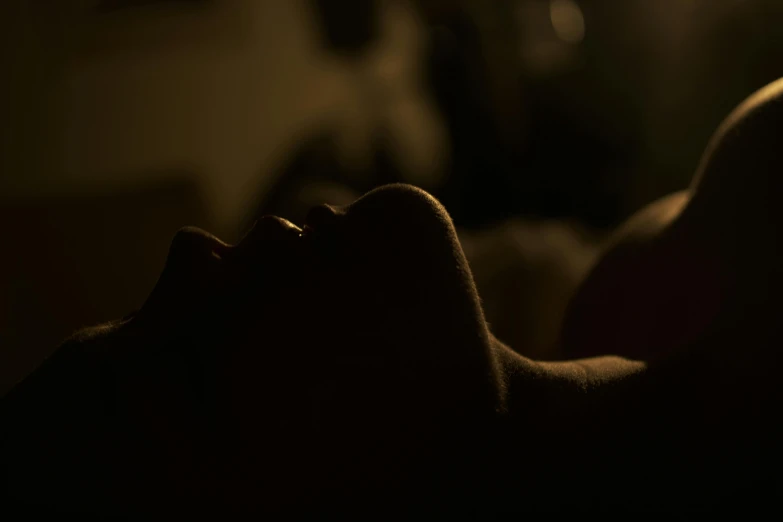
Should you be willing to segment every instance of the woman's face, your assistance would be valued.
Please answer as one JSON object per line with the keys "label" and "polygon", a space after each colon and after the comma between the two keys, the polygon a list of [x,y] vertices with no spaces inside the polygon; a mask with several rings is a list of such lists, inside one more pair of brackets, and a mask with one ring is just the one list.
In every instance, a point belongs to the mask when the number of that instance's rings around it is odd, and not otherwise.
{"label": "woman's face", "polygon": [[[393,185],[374,190],[345,208],[314,207],[301,228],[278,217],[263,217],[239,244],[232,247],[197,229],[184,229],[175,236],[164,272],[147,302],[123,329],[146,346],[141,360],[154,362],[160,353],[176,353],[186,364],[190,376],[183,380],[194,391],[188,409],[209,420],[223,442],[221,457],[241,484],[250,476],[281,505],[301,505],[301,491],[315,490],[334,500],[336,491],[376,491],[403,486],[403,477],[426,476],[426,469],[440,466],[437,454],[474,437],[497,406],[498,389],[494,357],[470,272],[446,210],[428,194],[411,186]],[[152,412],[163,402],[152,397],[137,411]],[[129,387],[139,380],[138,372],[130,372]],[[417,489],[411,481],[403,487]]]}

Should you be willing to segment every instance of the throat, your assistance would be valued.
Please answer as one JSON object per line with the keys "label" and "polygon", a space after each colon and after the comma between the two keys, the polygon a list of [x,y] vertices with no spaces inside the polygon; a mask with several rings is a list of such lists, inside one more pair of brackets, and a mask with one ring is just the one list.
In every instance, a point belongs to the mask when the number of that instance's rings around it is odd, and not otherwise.
{"label": "throat", "polygon": [[627,407],[637,410],[645,404],[644,383],[648,368],[646,363],[613,356],[607,356],[560,362],[544,362],[527,359],[495,339],[494,348],[500,369],[500,387],[505,429],[519,442],[536,447],[543,451],[560,451],[562,447],[576,448],[595,444],[598,439],[609,440],[614,438],[618,419],[616,412]]}

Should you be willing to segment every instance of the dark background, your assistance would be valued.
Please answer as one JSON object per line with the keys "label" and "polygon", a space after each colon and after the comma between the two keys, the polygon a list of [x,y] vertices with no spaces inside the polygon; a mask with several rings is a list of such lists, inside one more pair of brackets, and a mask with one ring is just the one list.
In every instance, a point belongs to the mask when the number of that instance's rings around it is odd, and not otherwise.
{"label": "dark background", "polygon": [[[122,316],[141,305],[163,265],[170,238],[183,224],[199,225],[235,242],[256,216],[272,211],[296,221],[316,201],[343,202],[383,182],[402,181],[420,185],[441,199],[457,222],[473,265],[510,279],[476,275],[490,313],[531,288],[512,268],[531,264],[533,245],[548,244],[556,263],[573,264],[571,275],[535,290],[567,299],[569,285],[588,267],[594,242],[640,206],[688,184],[709,136],[724,116],[746,96],[783,73],[783,3],[776,0],[375,0],[8,0],[0,3],[0,71],[0,222],[3,250],[0,260],[0,394],[35,365],[74,329]],[[530,322],[540,323],[534,312],[521,305]],[[514,236],[513,245],[492,240]]]}

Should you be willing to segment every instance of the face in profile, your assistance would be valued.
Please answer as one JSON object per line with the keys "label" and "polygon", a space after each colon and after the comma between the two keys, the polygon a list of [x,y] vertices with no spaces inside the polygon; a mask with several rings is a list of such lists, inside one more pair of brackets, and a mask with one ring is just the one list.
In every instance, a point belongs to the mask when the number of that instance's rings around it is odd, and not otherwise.
{"label": "face in profile", "polygon": [[[728,459],[745,460],[737,440],[758,441],[757,433],[775,433],[764,416],[746,408],[743,396],[766,408],[779,398],[773,369],[760,369],[753,355],[767,351],[778,331],[748,329],[745,316],[729,317],[727,302],[772,304],[769,280],[779,264],[760,265],[754,256],[730,254],[740,246],[768,245],[778,235],[737,225],[776,216],[777,206],[753,203],[752,188],[725,173],[740,172],[749,157],[763,187],[770,186],[778,155],[772,139],[732,142],[739,134],[730,127],[706,161],[705,174],[675,225],[668,225],[685,202],[672,200],[625,231],[590,294],[577,308],[576,338],[585,348],[606,347],[605,334],[633,346],[640,332],[652,332],[640,355],[650,355],[653,349],[686,346],[688,359],[668,358],[657,373],[613,359],[593,374],[586,362],[538,366],[505,380],[516,421],[512,435],[541,431],[528,439],[485,439],[501,396],[497,359],[465,259],[445,209],[422,190],[400,185],[383,187],[342,208],[315,207],[301,228],[276,217],[262,218],[243,241],[231,247],[198,230],[186,229],[176,236],[161,280],[141,311],[120,329],[127,342],[112,341],[110,348],[121,346],[114,369],[117,409],[135,416],[128,425],[149,427],[159,458],[144,457],[157,472],[161,462],[170,463],[169,483],[184,484],[181,465],[209,455],[211,468],[178,490],[213,492],[224,504],[268,510],[323,509],[342,502],[386,505],[391,500],[439,497],[434,483],[458,499],[454,482],[474,472],[470,458],[483,459],[479,449],[497,444],[503,451],[538,440],[547,448],[574,435],[599,469],[607,467],[607,457],[591,443],[599,441],[622,459],[615,469],[627,472],[625,447],[644,448],[649,467],[669,471],[682,464],[679,456],[716,463],[709,444],[693,458],[694,446],[718,433],[714,448],[735,447]],[[514,460],[516,474],[547,467],[558,475],[554,452]],[[739,122],[751,131],[761,113],[760,133],[764,138],[781,113],[765,110]],[[621,312],[628,314],[627,337],[612,324]],[[613,392],[583,393],[602,379]],[[607,308],[596,307],[608,290],[619,289],[621,295],[605,301]],[[626,288],[642,270],[647,286]],[[640,290],[651,311],[639,313]],[[747,424],[741,439],[725,434]],[[735,338],[742,337],[742,357],[736,357]],[[499,475],[508,459],[490,464]],[[634,483],[620,475],[607,484]],[[569,429],[557,430],[560,417]],[[591,469],[579,460],[578,469]]]}
{"label": "face in profile", "polygon": [[[221,447],[219,459],[234,481],[228,496],[254,484],[273,495],[278,505],[302,506],[302,491],[316,491],[333,500],[337,491],[390,491],[403,486],[401,477],[427,476],[427,469],[440,466],[438,455],[473,437],[495,410],[498,394],[494,357],[470,272],[446,210],[428,194],[411,186],[392,185],[372,191],[346,207],[315,206],[301,228],[279,217],[264,216],[238,245],[230,246],[199,229],[183,229],[174,238],[167,263],[158,283],[145,305],[119,329],[126,341],[116,368],[128,397],[120,408],[140,412],[140,422],[163,422],[184,441],[206,425]],[[164,358],[174,370],[156,378],[143,377]],[[172,410],[193,412],[185,423],[171,419]],[[180,402],[171,404],[160,397],[181,396]],[[407,478],[406,490],[418,488]],[[139,383],[160,382],[159,387]]]}

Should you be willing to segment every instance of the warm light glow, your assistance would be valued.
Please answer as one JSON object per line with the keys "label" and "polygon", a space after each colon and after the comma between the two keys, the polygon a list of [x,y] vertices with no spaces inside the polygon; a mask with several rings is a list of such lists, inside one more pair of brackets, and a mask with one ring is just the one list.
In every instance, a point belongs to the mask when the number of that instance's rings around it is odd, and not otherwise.
{"label": "warm light glow", "polygon": [[551,0],[550,5],[550,17],[552,25],[558,37],[562,40],[569,43],[578,43],[583,40],[585,33],[585,25],[582,11],[574,0]]}

